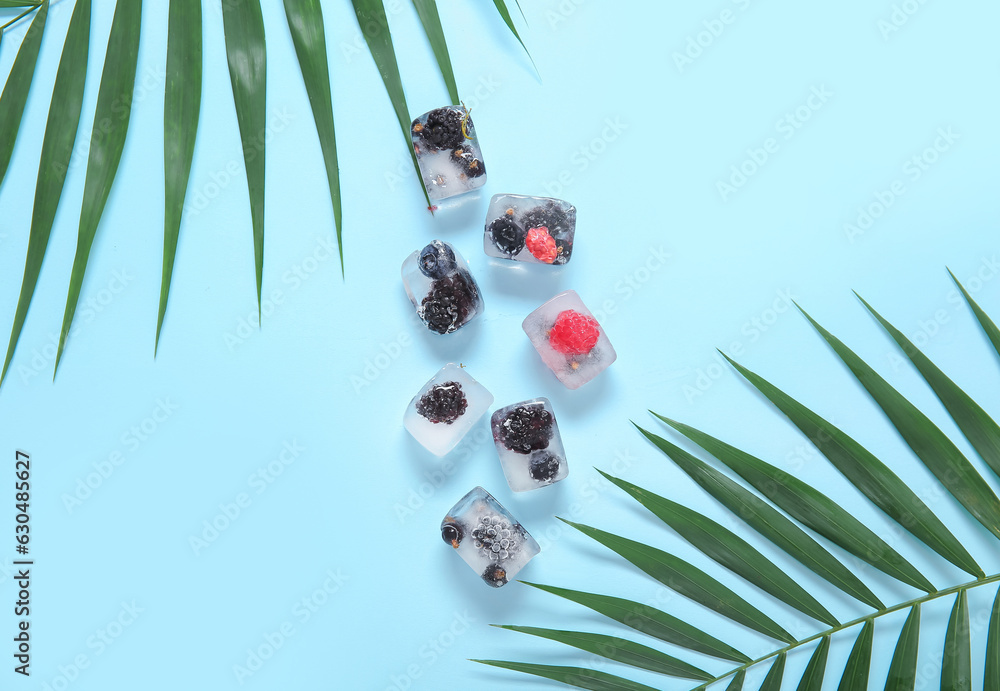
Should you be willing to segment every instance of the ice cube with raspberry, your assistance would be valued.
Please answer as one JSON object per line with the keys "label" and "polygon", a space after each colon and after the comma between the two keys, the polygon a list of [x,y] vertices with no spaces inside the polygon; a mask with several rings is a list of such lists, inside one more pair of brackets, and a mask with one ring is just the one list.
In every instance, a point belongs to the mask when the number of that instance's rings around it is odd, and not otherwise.
{"label": "ice cube with raspberry", "polygon": [[404,426],[415,439],[434,455],[441,457],[452,451],[485,413],[494,401],[493,395],[461,366],[449,363],[425,384],[410,402],[404,414]]}
{"label": "ice cube with raspberry", "polygon": [[424,113],[411,123],[411,139],[416,159],[428,197],[433,203],[470,192],[485,184],[486,172],[480,147],[469,111],[463,106],[447,106]]}
{"label": "ice cube with raspberry", "polygon": [[617,359],[617,355],[603,329],[574,290],[570,290],[556,296],[539,307],[524,319],[522,327],[543,361],[561,382],[569,389],[575,389],[590,381],[603,371]]}
{"label": "ice cube with raspberry", "polygon": [[414,252],[405,259],[401,269],[404,288],[419,317],[431,331],[441,334],[454,333],[484,311],[484,304],[479,287],[472,275],[464,258],[448,243],[436,239],[423,248]]}
{"label": "ice cube with raspberry", "polygon": [[569,262],[573,249],[576,221],[576,208],[567,202],[553,198],[506,194],[499,194],[492,197],[487,213],[484,234],[484,251],[490,257],[538,264],[561,265]]}
{"label": "ice cube with raspberry", "polygon": [[491,427],[494,441],[504,474],[512,491],[521,492],[540,488],[564,479],[568,474],[566,456],[551,402],[545,398],[537,398],[504,407],[494,412],[491,418]]}
{"label": "ice cube with raspberry", "polygon": [[476,487],[454,505],[442,521],[440,528],[443,541],[454,549],[471,568],[491,587],[498,588],[509,582],[540,550],[539,545],[516,519],[491,495],[481,487]]}

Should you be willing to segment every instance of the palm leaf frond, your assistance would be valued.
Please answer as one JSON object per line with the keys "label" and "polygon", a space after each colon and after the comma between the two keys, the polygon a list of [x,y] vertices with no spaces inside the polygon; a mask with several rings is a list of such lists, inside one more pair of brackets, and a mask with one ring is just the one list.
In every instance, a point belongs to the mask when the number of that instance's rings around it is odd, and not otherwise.
{"label": "palm leaf frond", "polygon": [[658,691],[652,687],[602,672],[585,668],[522,663],[493,660],[471,660],[475,662],[545,678],[592,691]]}
{"label": "palm leaf frond", "polygon": [[0,97],[0,132],[4,133],[0,141],[0,187],[8,168],[19,129],[40,49],[49,6],[48,0],[44,0],[38,8],[19,49]]}
{"label": "palm leaf frond", "polygon": [[911,609],[903,626],[891,661],[886,684],[886,691],[913,691],[916,680],[917,671],[920,619],[920,605],[916,604]]}
{"label": "palm leaf frond", "polygon": [[983,330],[989,339],[997,353],[1000,357],[1000,330],[993,321],[981,308],[954,274],[949,269],[949,274],[961,292],[962,295],[972,310]]}
{"label": "palm leaf frond", "polygon": [[444,79],[452,103],[458,105],[461,101],[452,65],[437,6],[436,0],[413,0],[413,2]]}
{"label": "palm leaf frond", "polygon": [[868,620],[862,628],[849,656],[841,681],[838,687],[838,691],[854,691],[867,688],[869,677],[872,653],[872,647],[874,632],[874,620]]}
{"label": "palm leaf frond", "polygon": [[823,637],[810,659],[808,663],[796,691],[821,691],[829,654],[831,637],[828,635]]}

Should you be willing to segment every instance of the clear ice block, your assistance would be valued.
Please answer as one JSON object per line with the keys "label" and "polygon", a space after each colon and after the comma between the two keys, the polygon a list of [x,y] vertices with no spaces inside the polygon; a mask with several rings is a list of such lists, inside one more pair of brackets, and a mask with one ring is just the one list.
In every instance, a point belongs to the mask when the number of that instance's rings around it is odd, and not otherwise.
{"label": "clear ice block", "polygon": [[604,331],[575,291],[570,290],[556,296],[539,307],[524,319],[522,327],[544,362],[567,388],[576,389],[593,379],[616,360],[617,355]]}
{"label": "clear ice block", "polygon": [[506,584],[540,551],[539,545],[512,515],[481,487],[476,487],[462,498],[447,514],[441,524],[442,539],[452,546],[465,561],[488,585],[498,588]]}
{"label": "clear ice block", "polygon": [[491,393],[459,366],[449,363],[424,385],[409,404],[404,415],[404,426],[416,440],[436,456],[443,456],[452,451],[493,403],[494,399]]}
{"label": "clear ice block", "polygon": [[502,408],[494,412],[491,418],[492,433],[503,471],[512,491],[521,492],[549,485],[565,478],[569,474],[565,451],[550,401],[545,398],[537,398]]}
{"label": "clear ice block", "polygon": [[487,214],[484,235],[484,250],[488,256],[524,262],[559,265],[568,263],[572,255],[576,221],[576,207],[559,199],[508,194],[499,194],[492,197]]}
{"label": "clear ice block", "polygon": [[430,200],[438,201],[474,190],[485,184],[486,173],[479,144],[471,118],[464,106],[446,106],[428,112],[415,119],[411,126],[411,139],[422,178]]}
{"label": "clear ice block", "polygon": [[403,262],[401,271],[405,290],[421,319],[431,331],[442,334],[453,333],[484,311],[484,304],[479,287],[472,275],[464,258],[448,243],[439,240],[435,240],[422,249],[414,252]]}

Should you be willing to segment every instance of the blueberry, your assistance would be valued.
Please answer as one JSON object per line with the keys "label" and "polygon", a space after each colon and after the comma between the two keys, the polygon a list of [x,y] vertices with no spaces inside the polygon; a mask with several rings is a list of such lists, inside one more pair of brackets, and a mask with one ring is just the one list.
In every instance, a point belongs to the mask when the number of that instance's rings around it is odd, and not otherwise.
{"label": "blueberry", "polygon": [[482,575],[482,579],[488,584],[493,587],[498,588],[504,585],[508,582],[506,571],[503,567],[496,563],[491,563],[486,569]]}
{"label": "blueberry", "polygon": [[449,524],[442,525],[442,539],[447,543],[457,548],[463,536],[461,528],[456,524]]}
{"label": "blueberry", "polygon": [[418,267],[422,274],[433,279],[441,279],[457,267],[456,255],[449,245],[439,240],[435,240],[423,248],[418,258]]}

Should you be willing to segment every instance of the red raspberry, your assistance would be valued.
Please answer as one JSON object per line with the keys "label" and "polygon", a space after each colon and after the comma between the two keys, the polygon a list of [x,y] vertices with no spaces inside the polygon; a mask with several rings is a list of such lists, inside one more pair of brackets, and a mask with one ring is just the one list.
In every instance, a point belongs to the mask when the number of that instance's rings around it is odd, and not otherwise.
{"label": "red raspberry", "polygon": [[526,244],[531,254],[539,260],[545,263],[553,263],[558,255],[558,251],[555,241],[549,233],[548,228],[544,226],[536,228],[529,228],[526,240]]}
{"label": "red raspberry", "polygon": [[600,335],[600,328],[598,322],[591,317],[572,310],[566,310],[558,314],[549,334],[549,343],[555,351],[565,354],[575,354],[580,355],[589,353],[595,347]]}

